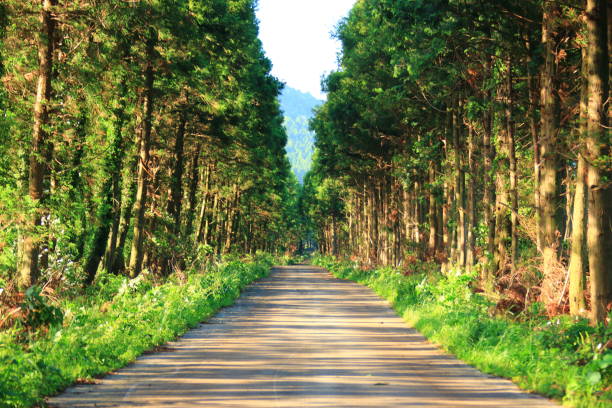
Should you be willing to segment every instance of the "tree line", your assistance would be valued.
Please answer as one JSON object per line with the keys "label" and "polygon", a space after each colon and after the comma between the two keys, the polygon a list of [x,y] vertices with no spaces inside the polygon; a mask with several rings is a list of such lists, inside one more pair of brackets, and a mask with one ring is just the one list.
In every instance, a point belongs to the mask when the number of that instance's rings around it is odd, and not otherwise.
{"label": "tree line", "polygon": [[134,0],[4,0],[0,6],[0,258],[0,285],[7,287],[13,282],[22,289],[48,279],[66,279],[86,285],[91,283],[100,269],[135,277],[144,269],[164,276],[184,268],[190,258],[233,252],[273,251],[288,246],[294,238],[291,233],[297,184],[285,154],[286,137],[278,101],[282,84],[270,74],[271,64],[264,54],[259,39],[254,0]]}
{"label": "tree line", "polygon": [[316,152],[312,171],[307,175],[300,205],[324,253],[347,255],[367,266],[376,264],[404,266],[418,258],[438,261],[444,273],[456,268],[479,274],[482,289],[495,299],[513,295],[519,304],[535,298],[545,304],[550,314],[563,312],[590,317],[594,322],[605,321],[612,298],[612,160],[610,154],[609,52],[612,40],[610,3],[602,0],[540,1],[360,0],[335,32],[342,44],[340,69],[323,80],[329,97],[310,124],[316,135]]}

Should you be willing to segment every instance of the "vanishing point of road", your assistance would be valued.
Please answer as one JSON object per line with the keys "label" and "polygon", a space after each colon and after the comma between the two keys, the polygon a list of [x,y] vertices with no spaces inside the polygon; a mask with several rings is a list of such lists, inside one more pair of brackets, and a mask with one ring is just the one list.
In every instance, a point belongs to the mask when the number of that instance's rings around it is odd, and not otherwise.
{"label": "vanishing point of road", "polygon": [[233,306],[223,310],[208,322],[201,325],[157,353],[144,355],[127,367],[107,376],[97,384],[74,386],[48,401],[50,407],[265,407],[454,407],[551,407],[555,404],[541,397],[522,392],[510,381],[486,375],[442,352],[403,322],[387,304],[366,288],[353,283],[336,279],[323,269],[303,265],[275,268],[270,276],[252,285]]}

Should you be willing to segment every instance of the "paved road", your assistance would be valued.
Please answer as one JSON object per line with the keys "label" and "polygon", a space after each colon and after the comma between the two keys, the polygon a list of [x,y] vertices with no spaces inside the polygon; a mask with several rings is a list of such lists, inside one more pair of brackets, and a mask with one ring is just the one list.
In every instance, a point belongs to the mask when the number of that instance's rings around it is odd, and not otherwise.
{"label": "paved road", "polygon": [[49,401],[51,407],[110,407],[133,406],[166,407],[425,407],[551,407],[556,405],[543,398],[521,392],[509,381],[487,376],[441,352],[397,317],[387,304],[366,288],[353,283],[337,280],[323,270],[308,266],[279,267],[267,278],[251,286],[233,307],[225,309],[209,322],[191,331],[178,341],[169,344],[166,351],[141,357],[133,364],[107,377],[98,384],[75,386]]}

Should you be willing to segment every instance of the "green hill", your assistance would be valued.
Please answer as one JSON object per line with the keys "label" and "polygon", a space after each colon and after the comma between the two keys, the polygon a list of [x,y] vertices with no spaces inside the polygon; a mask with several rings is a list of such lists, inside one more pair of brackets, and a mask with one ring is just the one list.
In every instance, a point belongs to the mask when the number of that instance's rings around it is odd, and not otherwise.
{"label": "green hill", "polygon": [[322,102],[311,95],[286,86],[280,98],[281,106],[284,113],[284,124],[288,137],[288,142],[286,148],[287,154],[291,163],[293,170],[301,184],[304,176],[310,168],[314,145],[314,134],[309,130],[308,123],[312,115],[312,110]]}

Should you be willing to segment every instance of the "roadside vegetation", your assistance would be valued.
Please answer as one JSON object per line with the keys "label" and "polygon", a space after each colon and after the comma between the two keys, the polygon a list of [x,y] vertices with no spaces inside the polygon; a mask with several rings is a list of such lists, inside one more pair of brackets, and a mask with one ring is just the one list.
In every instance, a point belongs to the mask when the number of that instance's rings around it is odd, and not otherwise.
{"label": "roadside vegetation", "polygon": [[246,285],[268,273],[275,260],[271,255],[260,254],[244,258],[229,257],[223,261],[197,267],[163,280],[149,273],[144,273],[133,279],[123,276],[101,273],[82,296],[56,298],[45,288],[33,287],[26,292],[20,314],[10,329],[0,332],[0,407],[27,407],[42,401],[44,397],[56,393],[74,382],[89,383],[104,374],[124,366],[141,354],[174,339],[211,316],[222,307],[232,304]]}
{"label": "roadside vegetation", "polygon": [[409,275],[393,267],[383,267],[369,270],[361,268],[353,262],[336,260],[332,257],[317,257],[312,263],[326,268],[339,278],[348,279],[372,288],[377,294],[390,302],[400,316],[432,341],[464,361],[487,373],[508,378],[524,389],[562,401],[566,406],[585,407],[609,407],[612,403],[612,353],[606,344],[612,337],[612,330],[605,325],[590,326],[587,319],[575,319],[565,316],[551,318],[547,316],[541,303],[535,303],[515,316],[495,308],[496,304],[474,290],[475,274],[452,270],[444,275],[439,273],[439,266],[434,263],[415,263]]}
{"label": "roadside vegetation", "polygon": [[353,259],[365,267],[410,265],[415,260],[436,261],[444,272],[457,269],[479,272],[478,286],[506,310],[523,311],[538,301],[550,316],[589,317],[593,324],[606,322],[612,305],[612,168],[609,116],[609,2],[601,0],[542,1],[532,0],[477,1],[365,0],[357,2],[335,33],[342,43],[340,69],[323,80],[328,100],[318,108],[311,125],[317,136],[312,171],[306,176],[301,203],[322,252]]}

